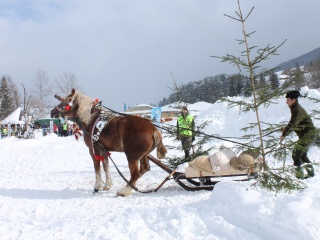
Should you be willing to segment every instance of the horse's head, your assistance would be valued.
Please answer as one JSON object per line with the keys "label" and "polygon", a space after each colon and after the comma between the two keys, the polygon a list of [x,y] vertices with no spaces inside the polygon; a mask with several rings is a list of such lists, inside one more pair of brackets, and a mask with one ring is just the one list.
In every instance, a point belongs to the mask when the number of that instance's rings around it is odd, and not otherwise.
{"label": "horse's head", "polygon": [[83,122],[87,124],[91,121],[91,113],[93,106],[97,103],[89,97],[82,94],[74,89],[72,89],[72,92],[64,98],[62,98],[56,95],[55,96],[61,103],[51,111],[51,117],[55,117],[60,116],[64,117],[76,118]]}
{"label": "horse's head", "polygon": [[59,97],[61,96],[55,95],[53,96],[60,101],[60,104],[59,104],[54,108],[51,110],[50,114],[52,118],[63,117],[74,117],[77,115],[78,105],[76,101],[76,94],[77,96],[75,89],[72,89],[72,90],[71,94],[68,95],[64,98]]}

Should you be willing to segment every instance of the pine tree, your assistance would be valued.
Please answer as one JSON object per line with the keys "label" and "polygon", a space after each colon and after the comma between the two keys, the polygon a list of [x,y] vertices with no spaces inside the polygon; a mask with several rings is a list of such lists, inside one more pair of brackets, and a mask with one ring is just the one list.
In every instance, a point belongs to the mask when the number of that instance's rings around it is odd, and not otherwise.
{"label": "pine tree", "polygon": [[12,102],[12,98],[10,95],[10,93],[6,77],[3,76],[1,82],[1,88],[0,93],[1,91],[0,100],[0,118],[3,119],[7,117],[8,115],[14,111],[13,103]]}
{"label": "pine tree", "polygon": [[265,88],[267,84],[266,81],[266,80],[263,73],[260,73],[259,78],[259,88]]}
{"label": "pine tree", "polygon": [[[260,106],[268,107],[276,99],[280,96],[284,96],[287,89],[292,82],[289,81],[280,87],[271,91],[269,86],[262,88],[257,91],[255,72],[261,63],[273,55],[277,55],[278,48],[282,46],[286,40],[276,47],[268,45],[263,48],[259,48],[254,56],[254,51],[258,47],[249,47],[248,40],[254,32],[247,33],[245,22],[252,12],[254,8],[253,6],[247,16],[243,16],[240,4],[240,0],[237,0],[238,4],[238,10],[235,17],[224,14],[229,18],[241,23],[242,29],[242,39],[236,41],[244,46],[244,50],[241,54],[241,58],[228,54],[222,57],[216,56],[212,56],[218,58],[223,62],[228,62],[237,66],[239,70],[243,69],[248,72],[251,85],[252,94],[253,98],[252,102],[244,101],[235,101],[225,98],[224,100],[229,102],[229,107],[236,106],[240,106],[243,112],[253,111],[256,116],[256,122],[247,124],[249,125],[241,130],[245,131],[252,130],[257,130],[257,134],[253,133],[242,136],[247,139],[245,146],[239,142],[238,151],[248,150],[246,148],[250,145],[252,150],[257,151],[262,158],[262,166],[264,171],[257,174],[254,185],[258,185],[271,191],[276,192],[282,191],[289,192],[302,189],[306,187],[303,183],[294,177],[293,172],[293,167],[289,168],[285,166],[285,160],[288,155],[292,144],[289,144],[285,147],[275,148],[279,142],[278,138],[273,137],[272,133],[278,130],[281,126],[281,124],[270,123],[261,121],[259,111]],[[283,163],[281,167],[275,168],[271,168],[266,161],[266,156],[271,156]]]}
{"label": "pine tree", "polygon": [[279,88],[280,84],[280,82],[277,74],[275,73],[274,73],[270,76],[269,83],[270,81],[271,90],[277,90],[275,89]]}

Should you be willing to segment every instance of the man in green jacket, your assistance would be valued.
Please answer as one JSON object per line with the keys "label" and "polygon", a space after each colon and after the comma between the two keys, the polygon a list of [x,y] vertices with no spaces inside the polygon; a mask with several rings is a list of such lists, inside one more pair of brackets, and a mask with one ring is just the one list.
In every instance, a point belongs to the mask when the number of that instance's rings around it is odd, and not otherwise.
{"label": "man in green jacket", "polygon": [[190,115],[186,106],[183,106],[181,115],[178,117],[177,124],[177,138],[181,140],[182,148],[183,149],[185,154],[185,158],[188,158],[190,154],[190,150],[192,146],[192,142],[194,139],[194,117]]}
{"label": "man in green jacket", "polygon": [[[294,148],[292,153],[292,157],[294,162],[296,177],[301,179],[315,176],[314,175],[314,170],[311,162],[307,156],[307,152],[311,144],[315,141],[316,135],[316,129],[310,117],[306,111],[298,102],[298,98],[300,95],[300,91],[291,91],[286,94],[286,102],[291,112],[291,118],[289,122],[286,127],[282,129],[282,135],[279,140],[281,141],[289,134],[293,131],[298,135],[299,139],[296,144]],[[307,176],[303,172],[303,167],[307,170]]]}

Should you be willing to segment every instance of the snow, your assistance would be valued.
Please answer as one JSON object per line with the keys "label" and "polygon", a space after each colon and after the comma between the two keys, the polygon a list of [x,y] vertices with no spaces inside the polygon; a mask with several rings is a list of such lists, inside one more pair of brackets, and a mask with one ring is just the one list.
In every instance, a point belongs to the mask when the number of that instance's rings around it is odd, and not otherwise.
{"label": "snow", "polygon": [[[38,139],[28,139],[6,138],[0,140],[0,239],[150,239],[283,239],[320,239],[320,177],[318,166],[315,177],[303,180],[309,188],[292,194],[280,193],[276,195],[261,189],[251,187],[252,182],[223,181],[217,184],[213,191],[188,192],[172,181],[168,181],[158,192],[145,194],[134,192],[128,198],[116,197],[116,192],[126,184],[111,164],[111,173],[114,186],[108,191],[93,194],[94,176],[92,161],[83,140],[76,141],[73,136],[61,137],[51,134]],[[211,134],[240,137],[243,133],[238,130],[249,122],[254,122],[254,113],[241,114],[237,108],[227,108],[226,103],[216,103],[206,107],[197,115],[197,123],[209,119],[213,121],[204,132]],[[268,122],[287,122],[291,113],[285,103],[285,98],[280,98],[278,104],[260,110],[262,120]],[[151,163],[151,170],[138,180],[138,187],[142,190],[152,189],[158,186],[168,174]],[[124,153],[112,153],[112,157],[125,176],[130,177]],[[309,112],[313,109],[319,109],[320,105],[303,98],[299,102]],[[309,158],[319,163],[320,148],[314,146],[309,149]],[[319,91],[304,88],[301,92],[320,99]],[[216,139],[210,143],[218,147],[221,143],[231,146],[233,144]],[[183,154],[176,150],[170,150],[168,155]],[[165,137],[164,144],[170,144],[173,140]],[[292,160],[288,158],[287,163],[292,165]],[[320,124],[319,121],[314,121],[318,128]]]}

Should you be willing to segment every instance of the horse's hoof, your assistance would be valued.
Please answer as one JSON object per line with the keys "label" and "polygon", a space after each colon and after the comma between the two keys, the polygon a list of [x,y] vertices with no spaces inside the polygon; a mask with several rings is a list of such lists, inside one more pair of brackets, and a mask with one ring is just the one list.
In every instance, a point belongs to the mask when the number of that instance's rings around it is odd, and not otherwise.
{"label": "horse's hoof", "polygon": [[128,186],[126,186],[118,191],[117,192],[117,196],[121,196],[123,197],[130,196],[132,188],[131,187],[127,185]]}
{"label": "horse's hoof", "polygon": [[121,197],[125,197],[128,196],[122,193],[117,192],[117,195],[115,195]]}
{"label": "horse's hoof", "polygon": [[100,192],[99,191],[99,189],[94,189],[93,194]]}
{"label": "horse's hoof", "polygon": [[111,189],[111,186],[105,186],[104,188],[103,186],[103,191],[107,191]]}

